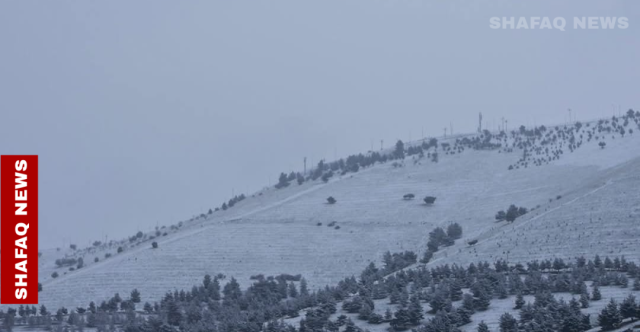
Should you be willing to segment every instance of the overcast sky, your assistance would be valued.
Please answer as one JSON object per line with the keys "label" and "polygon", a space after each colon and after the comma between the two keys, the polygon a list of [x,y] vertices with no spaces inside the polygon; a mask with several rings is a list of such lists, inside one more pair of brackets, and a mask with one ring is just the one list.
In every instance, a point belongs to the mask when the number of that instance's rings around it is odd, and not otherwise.
{"label": "overcast sky", "polygon": [[[559,123],[567,120],[569,107],[580,120],[612,115],[614,107],[640,109],[638,94],[640,71],[640,3],[633,1],[426,1],[413,0],[272,1],[5,1],[0,4],[0,154],[40,154],[40,246],[85,245],[108,234],[113,239],[183,220],[221,204],[234,193],[251,192],[275,181],[280,171],[301,170],[304,155],[313,161],[367,151],[383,139],[390,146],[395,140],[440,135],[452,121],[455,133],[475,131],[479,111],[491,126],[505,116],[510,124]],[[565,17],[567,31],[490,29],[490,17]],[[609,30],[573,30],[573,16],[627,16],[629,28]]]}

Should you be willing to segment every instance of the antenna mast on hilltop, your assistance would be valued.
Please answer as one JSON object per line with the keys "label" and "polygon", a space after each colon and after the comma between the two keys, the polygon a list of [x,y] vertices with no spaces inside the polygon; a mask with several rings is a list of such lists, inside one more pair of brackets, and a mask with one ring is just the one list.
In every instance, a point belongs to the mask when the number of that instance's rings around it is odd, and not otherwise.
{"label": "antenna mast on hilltop", "polygon": [[448,128],[444,127],[444,138],[446,138],[446,135],[447,129]]}
{"label": "antenna mast on hilltop", "polygon": [[482,131],[482,114],[480,111],[479,116],[478,134],[479,133],[483,132]]}
{"label": "antenna mast on hilltop", "polygon": [[383,140],[380,141],[381,145],[381,152],[383,149]]}
{"label": "antenna mast on hilltop", "polygon": [[304,165],[303,174],[306,175],[306,169],[307,157],[304,157],[303,159]]}

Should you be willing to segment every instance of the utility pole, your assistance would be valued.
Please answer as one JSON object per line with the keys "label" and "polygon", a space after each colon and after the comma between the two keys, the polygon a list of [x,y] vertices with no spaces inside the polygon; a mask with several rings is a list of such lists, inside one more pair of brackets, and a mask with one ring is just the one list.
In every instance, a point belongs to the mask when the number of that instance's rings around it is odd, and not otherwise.
{"label": "utility pole", "polygon": [[444,127],[444,138],[446,138],[446,135],[447,129],[448,128]]}
{"label": "utility pole", "polygon": [[304,157],[303,161],[304,163],[304,169],[303,174],[306,175],[306,169],[307,157]]}
{"label": "utility pole", "polygon": [[480,111],[479,116],[478,134],[479,133],[483,132],[482,131],[482,114]]}
{"label": "utility pole", "polygon": [[571,110],[569,107],[568,111],[569,115],[569,122],[571,125],[572,121]]}
{"label": "utility pole", "polygon": [[450,135],[453,135],[453,129],[452,122],[450,122]]}
{"label": "utility pole", "polygon": [[381,145],[381,152],[383,149],[383,140],[380,141]]}

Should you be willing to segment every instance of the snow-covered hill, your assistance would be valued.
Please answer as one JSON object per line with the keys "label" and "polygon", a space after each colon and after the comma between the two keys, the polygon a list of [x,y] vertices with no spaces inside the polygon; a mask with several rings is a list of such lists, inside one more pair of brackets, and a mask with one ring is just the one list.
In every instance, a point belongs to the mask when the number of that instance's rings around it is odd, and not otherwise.
{"label": "snow-covered hill", "polygon": [[[63,249],[43,251],[40,261],[40,277],[44,290],[39,294],[40,302],[50,308],[87,306],[90,301],[106,301],[117,292],[126,297],[135,287],[142,293],[142,303],[157,301],[167,290],[188,289],[200,282],[205,274],[223,274],[234,277],[244,286],[250,285],[252,275],[302,274],[312,287],[321,287],[361,271],[370,261],[379,262],[383,253],[411,250],[421,256],[426,249],[428,233],[435,227],[457,222],[463,227],[463,238],[454,245],[438,251],[430,264],[475,262],[481,260],[503,259],[513,262],[556,257],[570,258],[580,255],[622,255],[634,260],[640,252],[640,133],[621,135],[617,133],[596,134],[596,122],[574,131],[574,137],[582,137],[580,147],[569,149],[569,139],[560,139],[547,145],[563,151],[559,158],[549,158],[536,167],[531,160],[522,162],[525,148],[535,158],[543,158],[538,140],[520,148],[517,143],[531,139],[519,134],[496,136],[493,141],[503,143],[502,148],[483,150],[465,149],[452,155],[438,146],[438,163],[417,155],[406,157],[403,162],[387,162],[333,177],[326,183],[316,181],[290,185],[282,189],[269,188],[247,198],[230,209],[185,222],[180,226],[152,231],[139,238],[80,250]],[[512,223],[496,222],[494,217],[497,211],[506,209],[511,203],[533,210]],[[84,265],[81,269],[57,268],[54,260],[67,257],[83,257]],[[605,136],[606,146],[602,148],[596,139],[586,141],[589,133]],[[427,195],[437,196],[437,200],[431,207],[420,200]],[[455,146],[457,140],[474,135],[439,140]],[[324,203],[328,196],[336,197],[338,203],[331,205]],[[402,196],[408,193],[416,194],[416,200],[403,200]],[[475,246],[466,245],[469,240],[479,240]],[[155,241],[159,244],[156,250],[150,244]],[[422,142],[413,142],[407,146],[418,146]],[[50,276],[54,271],[60,275],[56,278]],[[637,128],[632,121],[627,128]],[[520,165],[510,171],[509,165]]]}

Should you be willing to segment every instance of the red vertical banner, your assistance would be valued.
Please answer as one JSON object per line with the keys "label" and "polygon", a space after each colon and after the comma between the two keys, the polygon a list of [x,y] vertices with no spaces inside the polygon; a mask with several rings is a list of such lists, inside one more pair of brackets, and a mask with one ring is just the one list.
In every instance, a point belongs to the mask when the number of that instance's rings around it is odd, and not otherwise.
{"label": "red vertical banner", "polygon": [[21,156],[17,155],[1,155],[0,160],[0,304],[38,304],[38,155]]}

